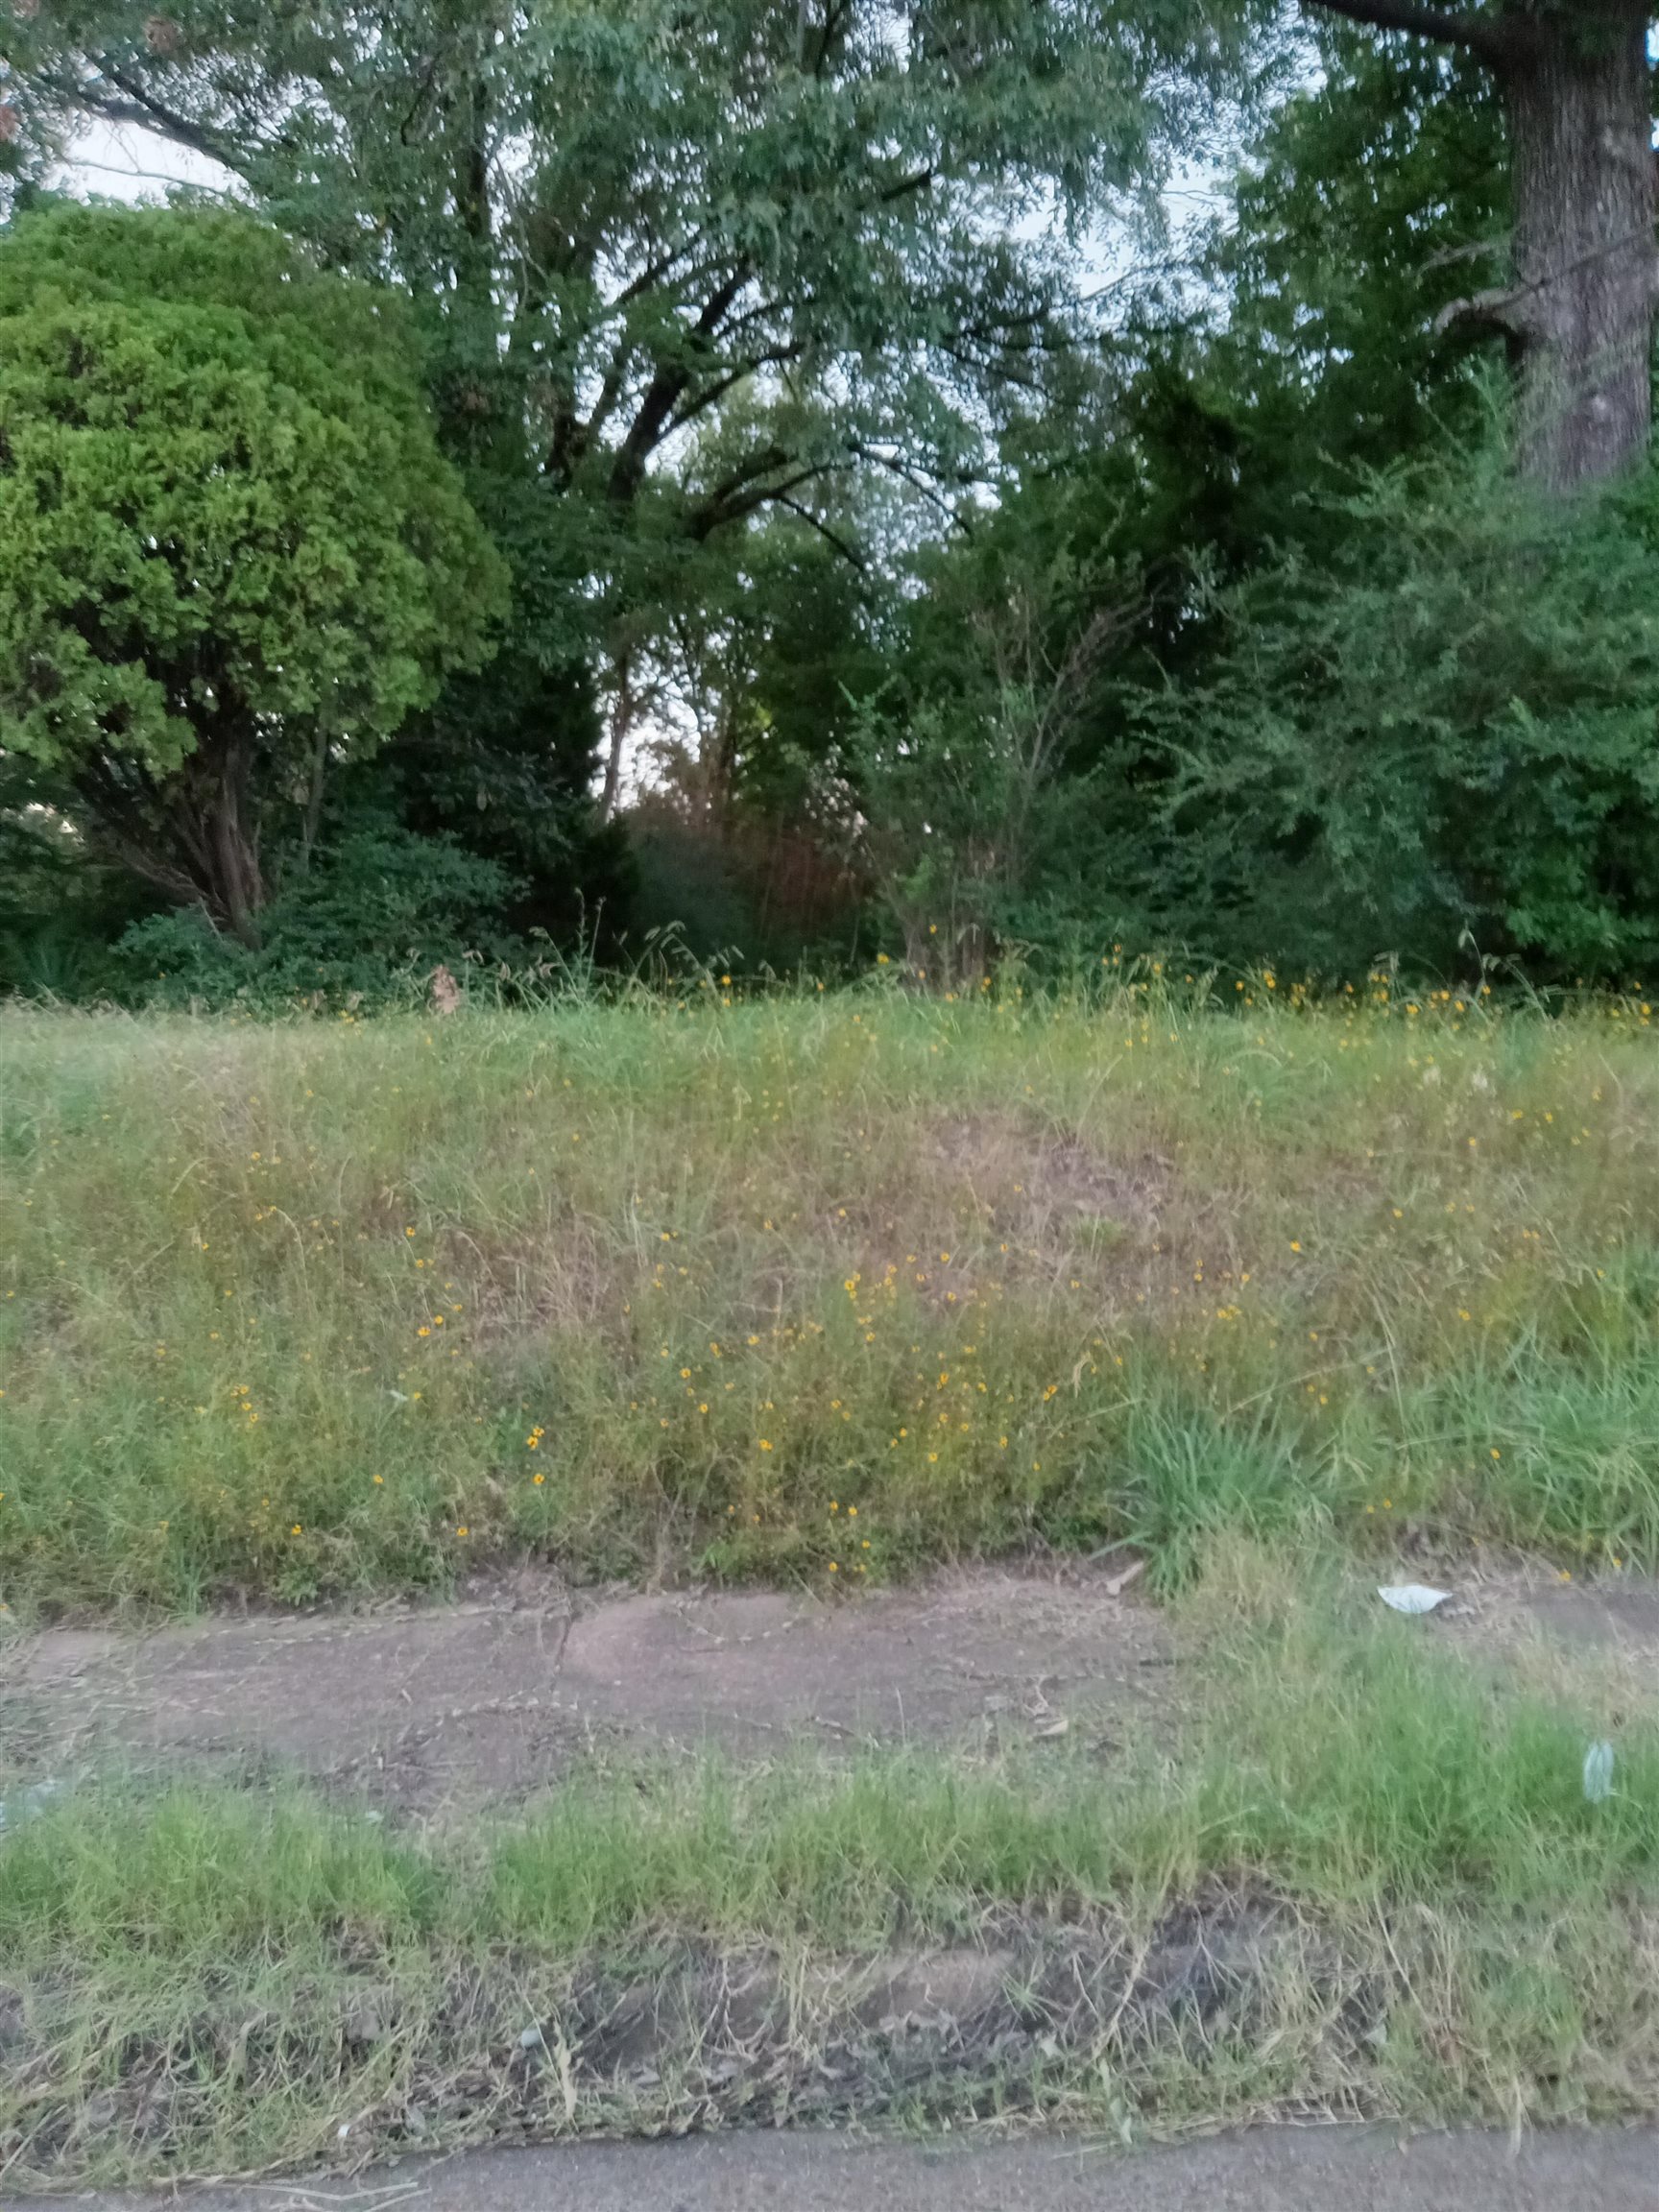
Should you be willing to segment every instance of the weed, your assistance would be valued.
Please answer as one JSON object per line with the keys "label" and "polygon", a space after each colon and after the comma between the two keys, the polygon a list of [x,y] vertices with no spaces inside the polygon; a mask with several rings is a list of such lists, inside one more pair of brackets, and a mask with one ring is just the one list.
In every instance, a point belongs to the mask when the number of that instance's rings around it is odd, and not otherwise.
{"label": "weed", "polygon": [[1402,1000],[1386,988],[1323,1011],[1254,987],[1231,1016],[1145,982],[1117,982],[1084,1001],[928,1001],[883,989],[744,999],[711,990],[598,1004],[570,994],[542,1012],[280,1023],[0,1014],[0,1591],[18,1605],[195,1607],[231,1590],[284,1598],[447,1584],[501,1551],[551,1551],[579,1571],[803,1575],[822,1588],[1030,1543],[1145,1542],[1171,1587],[1211,1531],[1326,1527],[1382,1547],[1403,1527],[1634,1561],[1659,1558],[1654,1273],[1659,1264],[1659,1068],[1641,1009],[1620,1002],[1552,1018],[1465,999]]}

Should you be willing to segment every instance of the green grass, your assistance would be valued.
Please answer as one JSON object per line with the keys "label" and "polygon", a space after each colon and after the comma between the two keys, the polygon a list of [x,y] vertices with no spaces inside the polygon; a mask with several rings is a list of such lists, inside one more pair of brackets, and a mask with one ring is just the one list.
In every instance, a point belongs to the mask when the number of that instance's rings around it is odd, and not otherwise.
{"label": "green grass", "polygon": [[[1580,1761],[1602,1717],[1569,1678],[1547,1700],[1513,1694],[1429,1647],[1413,1624],[1354,1617],[1305,1562],[1296,1571],[1236,1551],[1207,1575],[1181,1620],[1209,1666],[1213,1696],[1179,1743],[1149,1743],[1110,1776],[1080,1755],[965,1765],[911,1753],[826,1767],[596,1769],[527,1818],[458,1832],[402,1833],[289,1788],[86,1791],[54,1804],[0,1851],[0,1957],[26,2023],[0,2056],[0,2157],[57,2180],[290,2161],[328,2150],[344,2116],[363,2148],[397,2140],[416,2103],[427,2139],[454,2143],[508,2123],[550,2133],[750,2114],[782,2084],[785,2108],[833,2045],[851,2109],[976,2114],[1029,2110],[1154,2131],[1293,2102],[1342,2111],[1514,2120],[1648,2110],[1659,2084],[1649,2000],[1659,1887],[1659,1730],[1644,1719],[1622,1731],[1613,1798],[1585,1801]],[[891,2033],[854,2016],[859,1963],[939,1950],[994,1948],[1023,2045],[966,2040],[934,2074],[904,2074]],[[709,1961],[769,1991],[760,2054],[709,2090],[715,2026],[675,2016],[675,1992],[708,1988]],[[652,1990],[661,2017],[653,2080],[630,2086],[609,2077],[606,2032],[620,1991]],[[1219,2011],[1187,2009],[1166,1963],[1197,1914],[1235,1967]],[[528,2020],[562,2060],[528,2076],[519,2038]],[[1082,1973],[1089,2001],[1055,2009],[1055,1990]],[[345,2026],[369,2002],[378,2023],[359,2044]]]}
{"label": "green grass", "polygon": [[[1258,982],[1219,1011],[1199,992],[1109,978],[1090,1001],[926,1000],[895,991],[569,1003],[534,1013],[276,1023],[0,1011],[0,1603],[15,1617],[445,1587],[491,1559],[539,1552],[579,1574],[776,1578],[826,1591],[1014,1548],[1141,1546],[1183,1652],[1174,1718],[1100,1767],[1081,1747],[805,1766],[591,1767],[538,1810],[421,1831],[276,1779],[86,1778],[0,1839],[0,2184],[256,2168],[402,2142],[780,2118],[1045,2115],[1139,2131],[1285,2109],[1532,2119],[1650,2111],[1659,2093],[1659,1719],[1585,1661],[1520,1662],[1500,1681],[1351,1592],[1405,1547],[1542,1549],[1565,1568],[1659,1565],[1659,1055],[1640,998],[1560,1015],[1390,991],[1315,1008]],[[998,1960],[996,2030],[937,2050],[884,2028],[869,1976],[937,1950]],[[649,2001],[652,2064],[616,2071],[616,2020]],[[1585,1801],[1584,1747],[1617,1741],[1615,1796]]]}
{"label": "green grass", "polygon": [[1156,984],[1080,1003],[925,1001],[884,989],[718,1004],[719,994],[520,1014],[281,1024],[0,1012],[0,1594],[12,1605],[195,1607],[232,1590],[286,1598],[442,1584],[493,1552],[537,1549],[586,1571],[853,1579],[1025,1545],[1145,1541],[1169,1586],[1219,1527],[1283,1535],[1313,1525],[1382,1549],[1397,1527],[1598,1559],[1659,1560],[1659,1053],[1637,1000],[1558,1017],[1387,994],[1314,1011],[1256,987],[1227,1013]]}

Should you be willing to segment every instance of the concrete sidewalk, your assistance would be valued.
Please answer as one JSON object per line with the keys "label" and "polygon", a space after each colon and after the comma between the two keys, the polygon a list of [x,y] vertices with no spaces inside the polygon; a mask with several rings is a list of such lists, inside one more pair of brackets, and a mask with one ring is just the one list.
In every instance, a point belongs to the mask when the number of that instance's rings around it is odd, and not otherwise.
{"label": "concrete sidewalk", "polygon": [[[1567,2131],[1527,2138],[1517,2154],[1505,2137],[1475,2133],[1413,2136],[1400,2129],[1314,2128],[1263,2130],[1135,2155],[1045,2136],[984,2148],[859,2143],[832,2135],[747,2133],[666,2143],[601,2145],[481,2153],[296,2182],[180,2194],[180,2198],[75,2198],[105,2212],[180,2201],[198,2212],[1659,2212],[1659,2133],[1648,2129]],[[49,2212],[2,2196],[6,2212]]]}

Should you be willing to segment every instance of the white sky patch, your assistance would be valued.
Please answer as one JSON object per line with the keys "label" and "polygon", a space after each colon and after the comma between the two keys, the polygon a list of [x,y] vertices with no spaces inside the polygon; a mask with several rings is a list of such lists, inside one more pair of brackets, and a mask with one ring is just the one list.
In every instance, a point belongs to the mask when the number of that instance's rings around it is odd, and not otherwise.
{"label": "white sky patch", "polygon": [[239,196],[238,180],[219,163],[139,127],[95,123],[88,125],[49,180],[54,188],[80,197],[115,200],[132,204],[163,204],[171,189],[185,186]]}

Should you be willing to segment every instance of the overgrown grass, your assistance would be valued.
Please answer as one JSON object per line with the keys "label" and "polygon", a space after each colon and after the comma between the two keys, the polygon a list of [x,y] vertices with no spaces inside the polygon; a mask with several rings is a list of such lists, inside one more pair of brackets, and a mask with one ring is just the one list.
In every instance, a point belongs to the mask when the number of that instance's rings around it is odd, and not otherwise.
{"label": "overgrown grass", "polygon": [[1224,1015],[1156,981],[1082,1003],[930,1002],[882,989],[726,1004],[718,988],[677,1001],[280,1025],[7,1012],[0,1017],[0,1589],[12,1604],[195,1606],[231,1589],[281,1597],[440,1584],[503,1549],[545,1549],[581,1571],[798,1575],[820,1586],[1012,1546],[1143,1541],[1172,1585],[1217,1528],[1289,1533],[1315,1523],[1381,1547],[1397,1527],[1648,1564],[1659,1558],[1659,1056],[1639,1000],[1555,1018],[1453,999],[1282,1006],[1263,985]]}
{"label": "overgrown grass", "polygon": [[[14,2008],[0,2054],[0,2154],[53,2177],[252,2165],[324,2152],[348,2121],[361,2147],[398,2138],[418,2104],[423,2139],[457,2141],[505,2123],[554,2133],[635,2123],[666,2128],[794,2097],[834,2055],[850,2109],[1042,2110],[1139,2128],[1310,2102],[1352,2112],[1532,2118],[1647,2109],[1659,2084],[1648,1988],[1659,1953],[1659,1731],[1644,1720],[1621,1732],[1612,1798],[1585,1799],[1582,1750],[1604,1718],[1566,1681],[1550,1702],[1509,1694],[1426,1646],[1419,1626],[1344,1619],[1287,1568],[1235,1554],[1206,1579],[1187,1619],[1211,1666],[1212,1701],[1185,1742],[1155,1744],[1109,1777],[1079,1756],[966,1765],[910,1753],[834,1767],[596,1771],[536,1814],[499,1828],[403,1834],[296,1791],[187,1786],[148,1797],[88,1791],[54,1804],[0,1849],[0,1946]],[[859,1973],[946,1947],[995,1952],[983,2038],[962,2018],[929,2073],[860,1996]],[[649,2080],[623,2079],[617,2014],[657,2020]],[[748,2028],[732,2028],[731,1988],[750,1990]]]}

